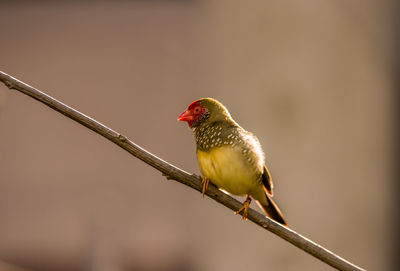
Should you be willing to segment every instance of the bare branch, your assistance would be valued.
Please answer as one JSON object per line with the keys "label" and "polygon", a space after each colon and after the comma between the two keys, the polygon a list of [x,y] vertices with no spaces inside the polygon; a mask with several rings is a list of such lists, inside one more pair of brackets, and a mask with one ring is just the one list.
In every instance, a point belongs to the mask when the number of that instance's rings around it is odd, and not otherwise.
{"label": "bare branch", "polygon": [[[16,79],[5,73],[0,71],[0,79],[8,88],[17,90],[39,101],[90,129],[108,139],[130,153],[134,156],[158,170],[169,179],[175,180],[192,188],[201,192],[201,177],[186,172],[165,161],[154,155],[137,145],[126,137],[116,132],[97,121],[85,115],[62,103],[42,92]],[[292,230],[268,218],[252,209],[249,208],[248,219],[258,225],[282,238],[301,249],[331,266],[339,270],[348,271],[362,271],[363,269],[342,258],[314,242],[304,237]],[[238,210],[242,204],[235,199],[219,191],[215,186],[210,185],[205,195],[233,210]]]}

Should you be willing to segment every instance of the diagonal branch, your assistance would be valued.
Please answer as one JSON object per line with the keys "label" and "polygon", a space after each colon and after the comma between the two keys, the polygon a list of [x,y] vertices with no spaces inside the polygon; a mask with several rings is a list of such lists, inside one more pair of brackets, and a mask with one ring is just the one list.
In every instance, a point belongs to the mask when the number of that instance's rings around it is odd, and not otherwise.
{"label": "diagonal branch", "polygon": [[[97,121],[60,102],[46,94],[5,73],[0,71],[0,79],[8,88],[17,90],[39,101],[90,129],[108,139],[130,153],[137,158],[148,164],[156,169],[169,179],[175,180],[196,190],[201,191],[202,186],[200,177],[186,172],[163,160],[137,145],[133,142],[123,135],[116,132]],[[363,269],[342,258],[314,242],[304,237],[292,230],[268,218],[252,209],[249,208],[248,219],[263,228],[275,234],[308,253],[335,268],[339,270],[348,271],[363,271]],[[233,210],[238,210],[242,204],[235,199],[221,192],[214,186],[210,185],[206,192],[209,197]]]}

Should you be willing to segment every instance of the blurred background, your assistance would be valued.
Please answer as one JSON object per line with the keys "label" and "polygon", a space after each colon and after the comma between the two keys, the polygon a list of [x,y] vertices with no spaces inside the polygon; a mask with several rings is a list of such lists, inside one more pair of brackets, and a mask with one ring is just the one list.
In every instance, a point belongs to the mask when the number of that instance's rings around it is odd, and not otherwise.
{"label": "blurred background", "polygon": [[[396,75],[398,60],[398,26],[394,20],[398,15],[395,1],[226,1],[160,1],[1,1],[0,70],[28,83],[123,134],[149,151],[189,172],[198,173],[193,136],[185,124],[175,120],[190,102],[201,97],[214,97],[226,105],[235,119],[246,129],[255,133],[263,145],[275,184],[275,198],[293,229],[367,270],[396,270],[395,260],[399,254],[397,208],[399,204],[394,172]],[[178,183],[166,180],[160,173],[96,134],[19,92],[0,86],[0,270],[12,271],[93,270],[121,271],[140,270],[332,270],[332,268],[250,222],[244,222],[230,210]]]}

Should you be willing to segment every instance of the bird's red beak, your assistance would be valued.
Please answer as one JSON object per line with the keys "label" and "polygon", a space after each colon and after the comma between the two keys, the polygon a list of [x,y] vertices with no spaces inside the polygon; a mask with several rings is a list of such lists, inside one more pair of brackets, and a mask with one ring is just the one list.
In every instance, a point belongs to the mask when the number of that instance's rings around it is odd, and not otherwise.
{"label": "bird's red beak", "polygon": [[187,110],[185,111],[179,116],[177,120],[179,121],[183,121],[192,122],[190,121],[194,120],[194,115],[191,115],[193,114],[189,111]]}

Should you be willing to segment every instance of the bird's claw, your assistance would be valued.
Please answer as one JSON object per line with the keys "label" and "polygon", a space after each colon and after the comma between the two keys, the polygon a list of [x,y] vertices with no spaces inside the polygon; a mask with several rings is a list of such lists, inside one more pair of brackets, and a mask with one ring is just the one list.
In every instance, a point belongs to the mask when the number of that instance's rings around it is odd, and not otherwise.
{"label": "bird's claw", "polygon": [[202,196],[204,199],[204,195],[208,187],[209,181],[210,183],[209,179],[205,178],[207,177],[202,177],[201,184],[202,182]]}
{"label": "bird's claw", "polygon": [[170,176],[166,174],[162,173],[162,176],[166,177],[167,180],[171,180],[174,179]]}
{"label": "bird's claw", "polygon": [[246,200],[244,201],[242,206],[238,211],[234,212],[235,214],[236,215],[243,211],[242,218],[243,221],[247,220],[248,210],[251,202],[251,198],[248,196]]}

